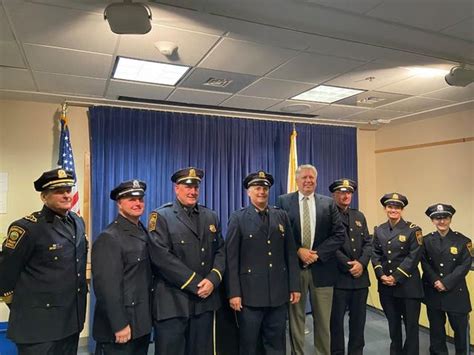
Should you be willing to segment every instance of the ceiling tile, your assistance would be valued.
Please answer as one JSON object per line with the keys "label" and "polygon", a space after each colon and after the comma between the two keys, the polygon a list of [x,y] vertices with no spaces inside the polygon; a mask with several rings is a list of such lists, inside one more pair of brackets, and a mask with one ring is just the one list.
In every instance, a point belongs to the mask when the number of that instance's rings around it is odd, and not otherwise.
{"label": "ceiling tile", "polygon": [[336,105],[332,104],[332,105],[317,110],[309,113],[317,114],[317,115],[322,118],[339,119],[343,119],[347,117],[358,113],[367,111],[369,109],[365,108],[345,106]]}
{"label": "ceiling tile", "polygon": [[471,11],[471,17],[454,25],[450,26],[446,28],[441,31],[442,33],[460,38],[464,40],[472,42],[474,38],[474,18]]}
{"label": "ceiling tile", "polygon": [[413,97],[404,100],[398,101],[394,103],[383,106],[382,105],[382,109],[387,110],[399,111],[404,112],[415,112],[433,109],[442,107],[450,105],[454,103],[453,101],[441,100],[422,97]]}
{"label": "ceiling tile", "polygon": [[17,90],[32,91],[36,91],[35,85],[33,79],[29,70],[5,67],[0,67],[0,87],[3,89]]}
{"label": "ceiling tile", "polygon": [[231,94],[221,93],[209,91],[195,90],[182,88],[178,88],[168,97],[167,101],[177,102],[181,102],[193,104],[208,105],[218,105],[227,98],[231,96]]}
{"label": "ceiling tile", "polygon": [[262,78],[239,93],[240,94],[248,96],[265,97],[269,98],[286,99],[297,95],[314,87],[314,85],[310,84],[266,78]]}
{"label": "ceiling tile", "polygon": [[363,62],[354,60],[314,54],[301,53],[301,54],[270,73],[268,76],[273,78],[298,81],[317,84],[325,81],[335,76],[349,71],[363,64]]}
{"label": "ceiling tile", "polygon": [[115,80],[111,80],[107,89],[106,97],[110,99],[116,99],[120,96],[124,96],[128,97],[148,99],[155,100],[165,100],[168,96],[175,88],[172,86],[165,86],[131,82],[127,81]]}
{"label": "ceiling tile", "polygon": [[[270,107],[266,109],[266,111],[279,112],[292,113],[292,112],[300,114],[312,114],[316,115],[314,112],[325,107],[330,106],[327,104],[317,103],[304,101],[294,100],[285,100]],[[293,111],[292,108],[301,108],[301,110]]]}
{"label": "ceiling tile", "polygon": [[318,4],[326,6],[337,9],[341,9],[345,11],[348,11],[361,14],[366,12],[370,10],[382,2],[384,0],[360,0],[356,1],[350,0],[296,0],[296,2],[301,2],[311,4]]}
{"label": "ceiling tile", "polygon": [[87,52],[39,45],[25,44],[24,47],[25,53],[32,70],[54,73],[101,78],[107,78],[111,70],[112,62],[112,55]]}
{"label": "ceiling tile", "polygon": [[[235,93],[255,81],[258,77],[256,76],[222,71],[200,68],[195,68],[192,72],[178,87],[183,87],[220,92]],[[231,82],[224,87],[205,85],[205,83],[210,79],[217,79],[228,80]]]}
{"label": "ceiling tile", "polygon": [[395,83],[389,84],[380,88],[381,91],[412,95],[420,95],[429,92],[447,87],[448,85],[445,80],[444,76],[430,77],[424,77],[416,76],[405,79]]}
{"label": "ceiling tile", "polygon": [[25,68],[25,64],[20,51],[16,42],[12,41],[0,41],[0,65],[21,68]]}
{"label": "ceiling tile", "polygon": [[0,42],[7,41],[14,41],[15,39],[11,30],[8,19],[4,10],[4,6],[0,6]]}
{"label": "ceiling tile", "polygon": [[473,6],[471,0],[429,1],[431,0],[420,0],[418,1],[386,1],[367,13],[367,15],[378,18],[416,27],[434,31],[438,31],[472,16]]}
{"label": "ceiling tile", "polygon": [[454,87],[452,86],[421,95],[421,96],[433,98],[437,99],[450,100],[454,101],[461,102],[469,100],[474,100],[474,84],[471,84],[465,87]]}
{"label": "ceiling tile", "polygon": [[217,45],[211,52],[199,65],[199,67],[218,70],[242,73],[261,76],[278,66],[297,54],[297,52],[292,50],[268,46],[255,43],[235,40],[226,38]]}
{"label": "ceiling tile", "polygon": [[338,101],[337,104],[350,105],[359,107],[374,108],[403,99],[409,97],[408,95],[396,94],[384,92],[374,91],[365,91],[367,92],[360,93],[342,100]]}
{"label": "ceiling tile", "polygon": [[[162,26],[155,25],[150,32],[144,35],[127,35],[121,37],[117,53],[116,55],[174,64],[179,64],[193,66],[197,64],[202,58],[214,45],[218,41],[219,37],[217,36]],[[177,51],[171,56],[166,56],[160,53],[154,44],[159,41],[169,41],[175,43],[178,47]]]}
{"label": "ceiling tile", "polygon": [[38,85],[40,91],[56,93],[74,94],[86,96],[97,96],[102,97],[105,89],[106,81],[105,79],[92,78],[59,74],[55,74],[42,72],[33,72],[34,77]]}
{"label": "ceiling tile", "polygon": [[220,104],[220,106],[227,107],[256,110],[265,110],[271,106],[276,104],[282,100],[274,99],[257,97],[253,97],[240,95],[234,95]]}
{"label": "ceiling tile", "polygon": [[347,118],[347,119],[351,120],[360,121],[365,121],[369,122],[373,120],[382,119],[391,119],[399,117],[408,114],[405,112],[393,111],[378,109],[371,109],[366,111],[355,114]]}
{"label": "ceiling tile", "polygon": [[107,23],[99,13],[93,13],[60,7],[45,5],[23,2],[17,2],[9,6],[9,10],[16,33],[21,41],[25,43],[32,43],[87,51],[101,53],[112,54],[114,50],[118,36],[111,32]]}

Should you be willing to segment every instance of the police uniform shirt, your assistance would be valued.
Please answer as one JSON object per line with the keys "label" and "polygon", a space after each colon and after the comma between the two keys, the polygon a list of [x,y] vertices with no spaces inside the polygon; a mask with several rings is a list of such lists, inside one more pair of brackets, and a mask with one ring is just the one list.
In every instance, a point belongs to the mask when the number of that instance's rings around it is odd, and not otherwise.
{"label": "police uniform shirt", "polygon": [[[423,239],[424,245],[424,250],[422,258],[423,278],[423,284],[425,292],[425,296],[424,303],[429,307],[448,312],[467,313],[471,311],[471,306],[469,292],[466,283],[466,276],[470,270],[471,262],[472,243],[470,239],[460,233],[449,230],[446,236],[442,237],[437,231],[426,235]],[[438,292],[433,285],[439,279],[447,289],[446,291]]]}
{"label": "police uniform shirt", "polygon": [[82,331],[85,318],[87,288],[86,279],[87,244],[84,222],[76,213],[70,211],[69,215],[71,227],[66,225],[63,218],[44,205],[42,210],[12,223],[8,231],[8,237],[4,243],[0,256],[0,295],[4,298],[12,298],[7,336],[17,343],[38,343],[58,340]]}
{"label": "police uniform shirt", "polygon": [[[187,317],[218,309],[220,305],[220,300],[217,289],[222,280],[225,268],[225,249],[217,214],[213,211],[200,204],[197,208],[198,224],[194,224],[179,202],[175,201],[164,205],[150,214],[148,228],[150,235],[150,244],[149,251],[153,267],[156,271],[153,298],[153,315],[157,321],[175,317]],[[210,296],[202,300],[197,294],[198,290],[197,284],[205,278],[209,280],[214,284],[214,290]]]}
{"label": "police uniform shirt", "polygon": [[99,235],[92,248],[92,263],[93,283],[97,301],[94,315],[93,334],[95,340],[101,342],[114,342],[116,332],[130,325],[132,332],[132,340],[151,333],[152,324],[150,303],[151,291],[151,267],[147,248],[149,237],[141,222],[137,226],[119,214],[116,219]]}
{"label": "police uniform shirt", "polygon": [[[373,248],[372,261],[375,273],[379,281],[378,291],[392,294],[396,297],[417,298],[423,297],[423,292],[418,265],[421,257],[423,236],[420,228],[414,224],[401,220],[392,228],[388,221],[375,228],[373,242]],[[396,281],[396,286],[384,286],[380,280],[381,275],[393,276]]]}

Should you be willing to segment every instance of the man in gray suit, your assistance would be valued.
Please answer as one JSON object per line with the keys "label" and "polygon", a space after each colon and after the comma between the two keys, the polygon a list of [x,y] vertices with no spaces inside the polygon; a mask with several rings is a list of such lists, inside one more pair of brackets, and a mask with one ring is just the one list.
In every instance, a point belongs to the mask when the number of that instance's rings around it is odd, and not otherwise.
{"label": "man in gray suit", "polygon": [[315,193],[317,182],[317,169],[311,165],[300,165],[296,172],[297,192],[279,196],[277,200],[277,206],[287,211],[294,237],[300,264],[301,301],[297,304],[290,305],[289,313],[290,335],[292,354],[304,355],[304,335],[306,294],[309,289],[312,308],[314,331],[314,344],[317,354],[330,354],[330,322],[333,294],[333,289],[338,273],[335,256],[335,252],[341,247],[345,239],[345,231],[337,207],[332,199]]}

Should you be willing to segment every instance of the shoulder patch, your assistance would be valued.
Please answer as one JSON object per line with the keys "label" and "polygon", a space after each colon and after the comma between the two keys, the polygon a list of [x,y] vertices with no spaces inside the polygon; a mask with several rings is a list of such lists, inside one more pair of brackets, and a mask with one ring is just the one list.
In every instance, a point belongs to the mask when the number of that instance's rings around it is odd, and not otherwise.
{"label": "shoulder patch", "polygon": [[421,230],[417,230],[415,233],[416,238],[419,245],[422,245],[423,243],[423,234]]}
{"label": "shoulder patch", "polygon": [[409,222],[407,222],[407,224],[410,223],[409,225],[409,229],[410,227],[412,229],[417,227],[417,225],[413,223]]}
{"label": "shoulder patch", "polygon": [[5,242],[4,247],[12,249],[15,249],[19,242],[25,234],[25,230],[23,228],[13,225],[15,226],[11,226],[8,232],[7,238]]}
{"label": "shoulder patch", "polygon": [[33,215],[35,214],[30,214],[32,215],[28,215],[24,217],[23,218],[31,222],[36,223],[37,223],[37,218]]}
{"label": "shoulder patch", "polygon": [[466,245],[467,248],[472,258],[473,256],[474,258],[474,249],[472,243],[473,242],[468,242]]}
{"label": "shoulder patch", "polygon": [[156,212],[152,212],[149,217],[148,226],[148,231],[150,232],[156,229],[156,224],[158,217],[158,213]]}

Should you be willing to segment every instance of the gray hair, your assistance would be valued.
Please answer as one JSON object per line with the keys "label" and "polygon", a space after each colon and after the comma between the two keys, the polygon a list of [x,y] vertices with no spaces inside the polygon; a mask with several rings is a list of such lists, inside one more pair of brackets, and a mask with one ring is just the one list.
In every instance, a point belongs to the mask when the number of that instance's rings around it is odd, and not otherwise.
{"label": "gray hair", "polygon": [[316,167],[310,164],[305,164],[298,166],[298,168],[296,170],[296,177],[300,177],[299,176],[302,170],[309,169],[313,171],[315,175],[316,179],[318,174]]}

